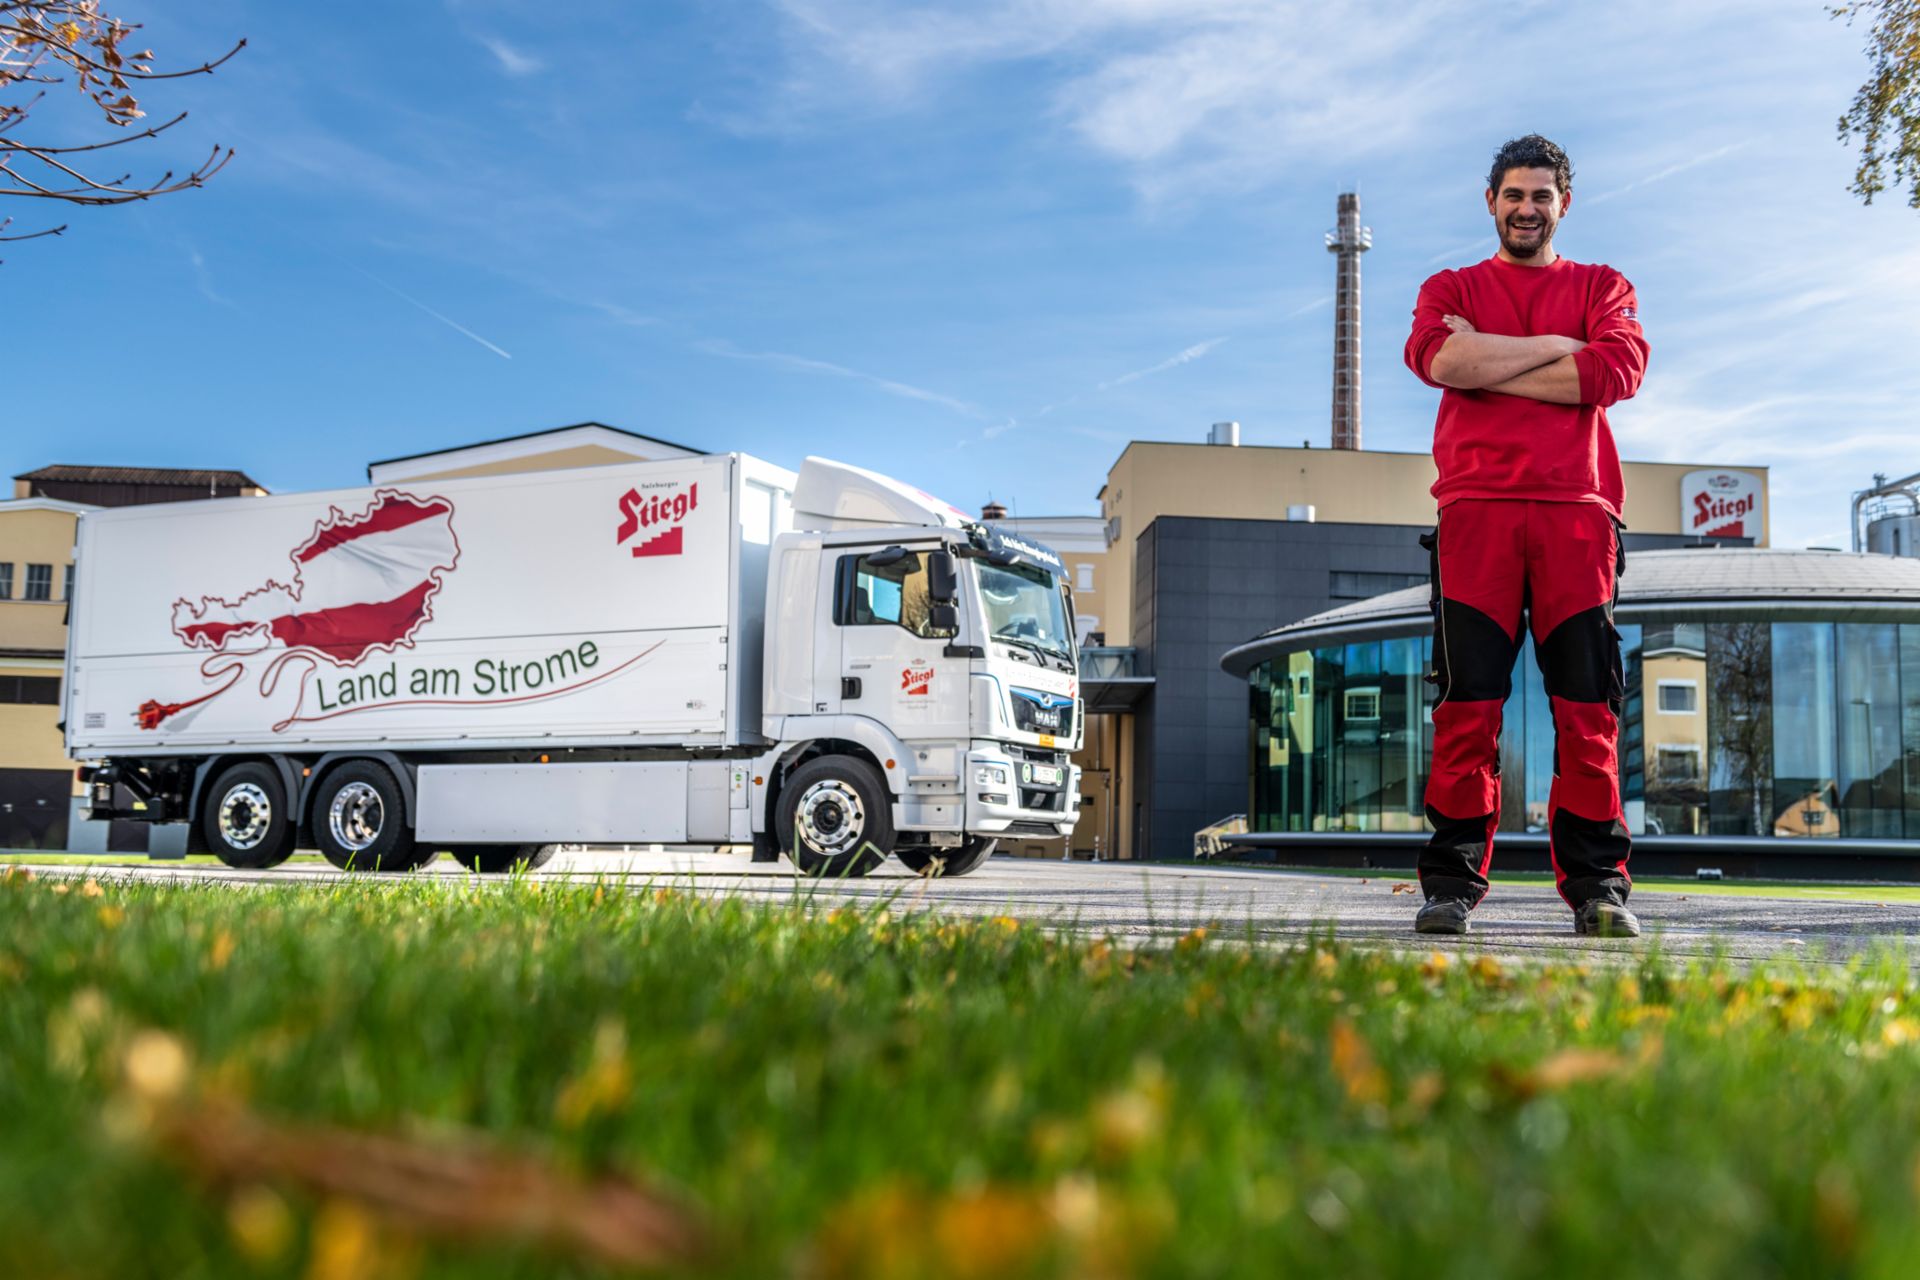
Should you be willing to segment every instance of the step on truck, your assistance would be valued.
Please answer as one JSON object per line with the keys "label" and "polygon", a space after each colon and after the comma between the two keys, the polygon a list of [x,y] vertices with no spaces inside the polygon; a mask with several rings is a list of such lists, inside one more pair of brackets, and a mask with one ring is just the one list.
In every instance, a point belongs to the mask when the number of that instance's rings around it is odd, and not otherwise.
{"label": "step on truck", "polygon": [[864,875],[892,855],[920,874],[962,874],[981,864],[1001,837],[1067,837],[1078,815],[1078,771],[1069,758],[1083,731],[1071,594],[1058,555],[886,476],[812,457],[795,473],[740,453],[656,462],[88,512],[79,520],[63,711],[67,750],[81,766],[90,817],[188,824],[188,845],[240,868],[268,868],[309,846],[343,869],[410,870],[446,851],[477,872],[540,865],[561,845],[710,844],[749,849],[757,861],[789,856],[808,875]]}

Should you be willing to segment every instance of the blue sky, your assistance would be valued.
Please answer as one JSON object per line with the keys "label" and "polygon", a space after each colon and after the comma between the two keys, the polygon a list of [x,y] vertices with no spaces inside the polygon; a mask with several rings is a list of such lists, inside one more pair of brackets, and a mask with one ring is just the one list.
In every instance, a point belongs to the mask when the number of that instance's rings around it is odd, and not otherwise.
{"label": "blue sky", "polygon": [[[1028,515],[1091,512],[1107,466],[1129,438],[1199,440],[1212,420],[1238,419],[1248,444],[1328,442],[1332,261],[1321,244],[1338,192],[1357,185],[1376,246],[1365,260],[1365,442],[1376,449],[1427,449],[1435,400],[1399,363],[1408,310],[1425,275],[1486,256],[1492,241],[1480,194],[1489,155],[1503,138],[1535,130],[1560,140],[1576,162],[1575,205],[1556,242],[1567,257],[1610,262],[1634,279],[1655,357],[1643,394],[1613,412],[1627,458],[1771,465],[1776,545],[1842,544],[1848,496],[1875,472],[1920,472],[1920,221],[1897,191],[1867,209],[1845,191],[1854,160],[1834,125],[1865,73],[1862,39],[1814,3],[1401,4],[1132,0],[594,2],[557,7],[475,0],[291,5],[202,0],[190,7],[119,2],[168,63],[251,42],[217,77],[152,86],[151,111],[192,110],[171,141],[127,158],[138,172],[191,161],[215,140],[239,153],[207,189],[128,208],[78,212],[66,237],[5,246],[0,275],[15,317],[0,459],[13,472],[56,461],[241,467],[278,491],[359,483],[366,461],[590,419],[713,449],[744,449],[790,464],[812,451],[894,472],[969,508],[992,496]],[[41,116],[52,136],[78,137],[79,114],[59,90]],[[11,201],[19,230],[46,212]]]}

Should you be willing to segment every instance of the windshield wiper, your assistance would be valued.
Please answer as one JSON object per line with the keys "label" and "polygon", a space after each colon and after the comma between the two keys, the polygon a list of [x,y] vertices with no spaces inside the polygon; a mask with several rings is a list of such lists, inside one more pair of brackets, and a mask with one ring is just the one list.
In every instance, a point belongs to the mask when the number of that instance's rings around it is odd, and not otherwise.
{"label": "windshield wiper", "polygon": [[995,633],[992,638],[999,642],[1010,646],[1027,650],[1040,655],[1044,657],[1053,652],[1043,647],[1036,641],[1028,638]]}

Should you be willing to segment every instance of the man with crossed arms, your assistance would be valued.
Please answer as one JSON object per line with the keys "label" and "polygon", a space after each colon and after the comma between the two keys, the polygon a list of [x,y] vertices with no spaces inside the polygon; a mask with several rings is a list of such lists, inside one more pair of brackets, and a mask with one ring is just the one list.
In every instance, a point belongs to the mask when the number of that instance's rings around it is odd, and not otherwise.
{"label": "man with crossed arms", "polygon": [[1500,804],[1498,737],[1526,616],[1553,713],[1556,760],[1547,816],[1557,888],[1573,913],[1576,934],[1637,937],[1639,922],[1628,908],[1630,840],[1622,819],[1616,751],[1623,693],[1619,639],[1611,615],[1624,562],[1620,538],[1624,480],[1605,409],[1639,390],[1648,356],[1632,285],[1610,266],[1575,263],[1558,255],[1551,242],[1572,201],[1571,166],[1563,150],[1545,138],[1531,135],[1507,143],[1494,158],[1485,196],[1499,242],[1495,255],[1473,266],[1437,273],[1421,287],[1404,359],[1418,377],[1443,392],[1435,427],[1437,527],[1421,541],[1431,552],[1434,615],[1435,747],[1424,803],[1433,834],[1420,856],[1419,877],[1426,900],[1414,924],[1421,933],[1465,934],[1471,912],[1485,895]]}

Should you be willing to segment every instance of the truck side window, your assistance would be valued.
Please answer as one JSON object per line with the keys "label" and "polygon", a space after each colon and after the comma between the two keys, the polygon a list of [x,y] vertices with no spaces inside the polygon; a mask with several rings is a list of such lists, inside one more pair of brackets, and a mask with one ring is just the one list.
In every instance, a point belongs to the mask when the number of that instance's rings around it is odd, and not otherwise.
{"label": "truck side window", "polygon": [[877,566],[868,563],[868,556],[844,556],[838,563],[836,617],[841,625],[896,625],[922,638],[952,637],[952,631],[936,631],[930,622],[931,595],[928,562],[920,553],[911,553],[894,563]]}

